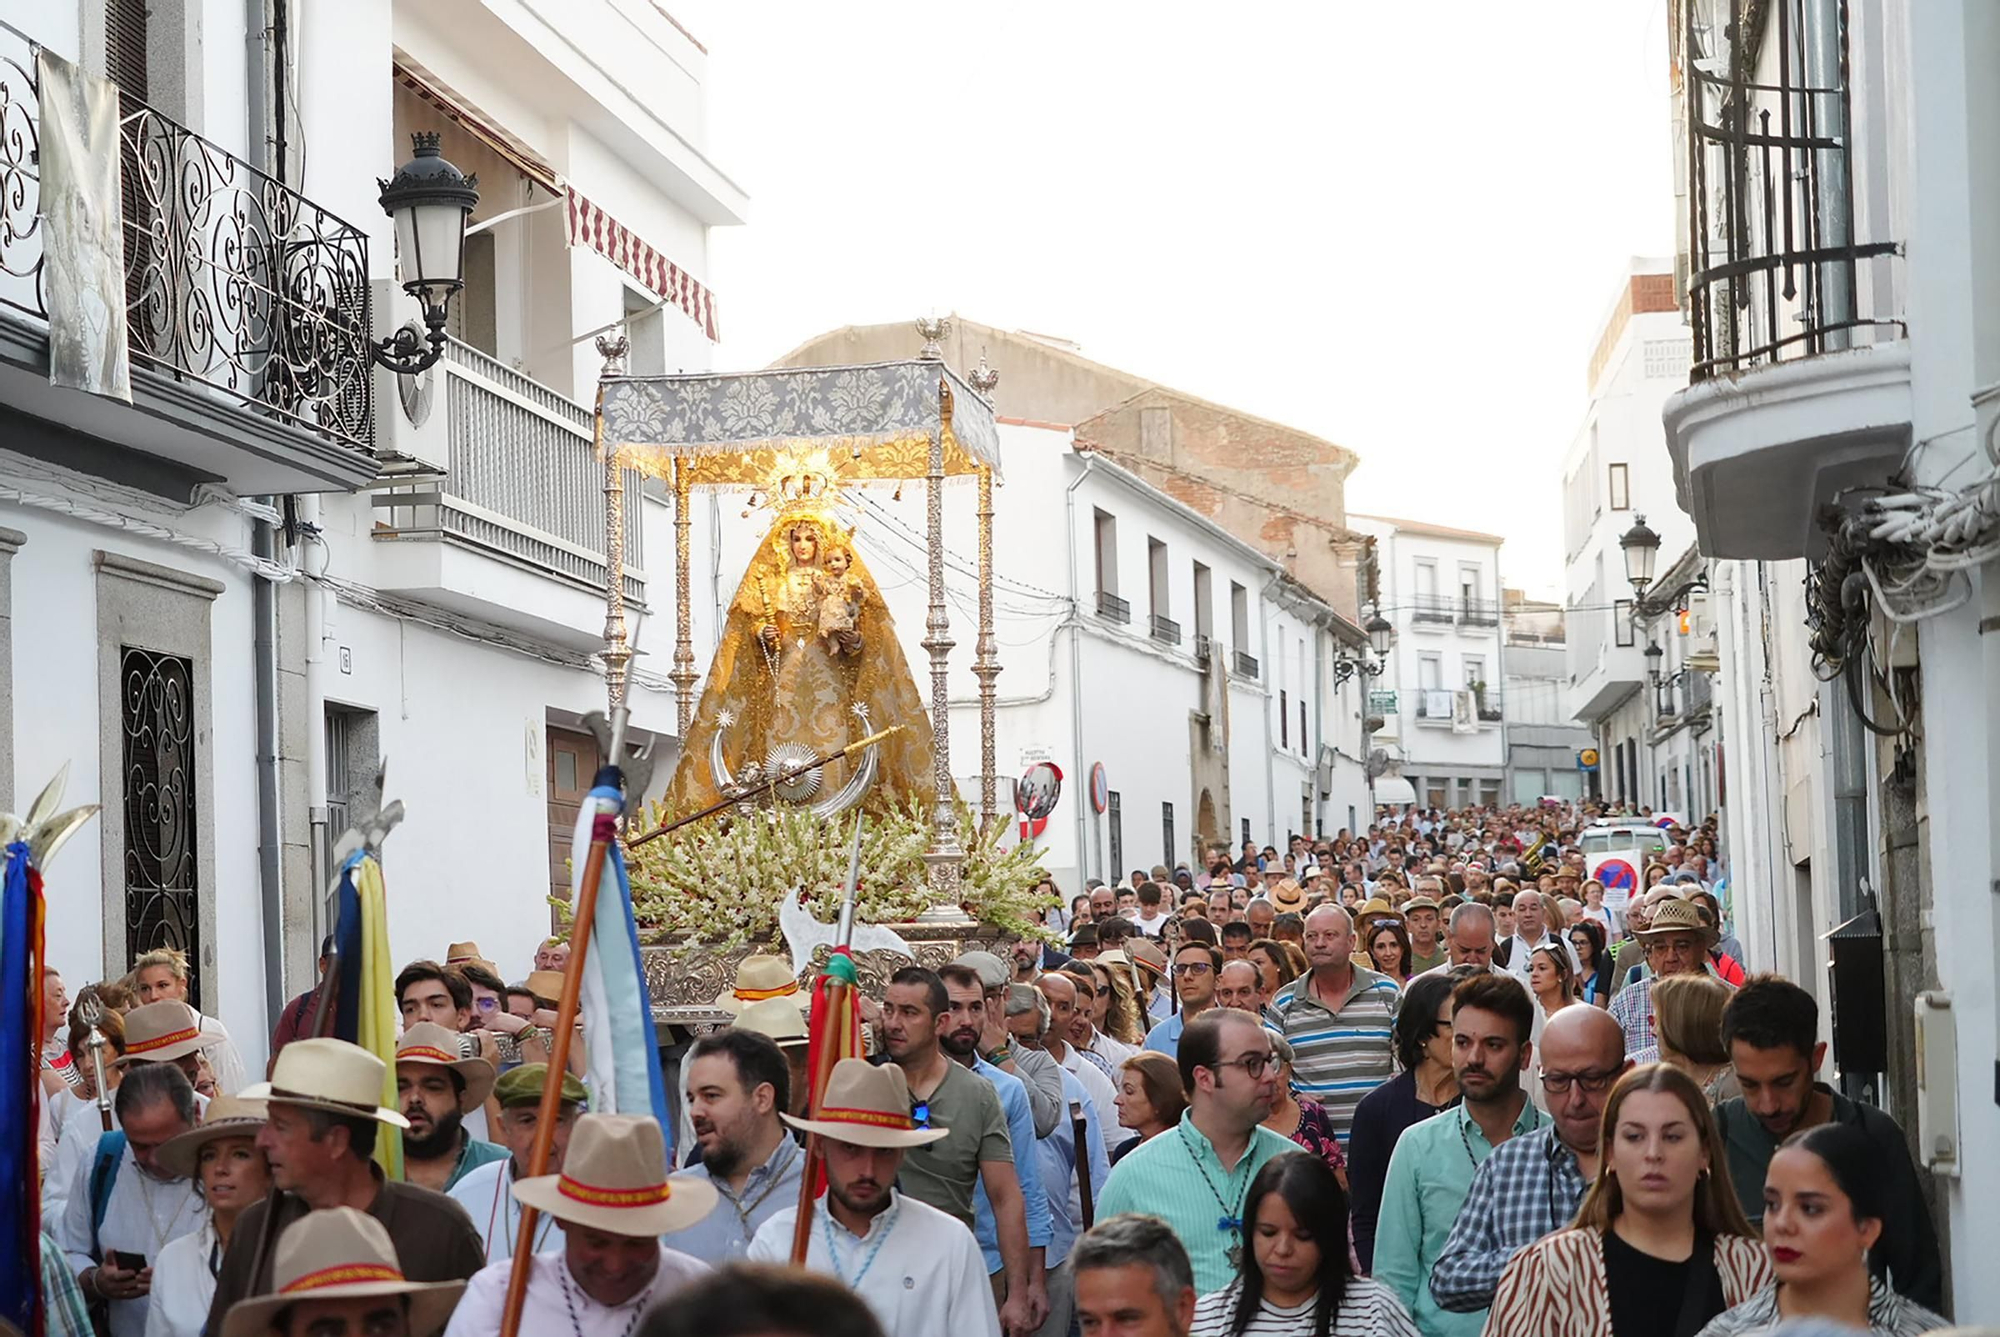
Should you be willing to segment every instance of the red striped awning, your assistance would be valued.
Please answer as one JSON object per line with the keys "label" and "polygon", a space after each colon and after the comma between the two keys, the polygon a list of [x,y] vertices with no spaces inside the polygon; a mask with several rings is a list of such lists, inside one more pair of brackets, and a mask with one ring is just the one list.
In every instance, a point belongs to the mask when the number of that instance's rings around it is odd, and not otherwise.
{"label": "red striped awning", "polygon": [[710,341],[719,341],[714,295],[688,273],[565,182],[568,245],[586,245],[605,257],[662,299],[680,308],[701,327]]}

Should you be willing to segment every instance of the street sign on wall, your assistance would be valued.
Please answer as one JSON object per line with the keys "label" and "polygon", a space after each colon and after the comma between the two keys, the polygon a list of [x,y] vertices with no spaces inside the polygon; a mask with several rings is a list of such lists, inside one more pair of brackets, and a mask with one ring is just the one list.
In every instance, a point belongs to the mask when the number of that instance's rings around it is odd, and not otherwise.
{"label": "street sign on wall", "polygon": [[1371,690],[1368,696],[1368,713],[1372,716],[1388,717],[1398,713],[1398,699],[1396,690]]}

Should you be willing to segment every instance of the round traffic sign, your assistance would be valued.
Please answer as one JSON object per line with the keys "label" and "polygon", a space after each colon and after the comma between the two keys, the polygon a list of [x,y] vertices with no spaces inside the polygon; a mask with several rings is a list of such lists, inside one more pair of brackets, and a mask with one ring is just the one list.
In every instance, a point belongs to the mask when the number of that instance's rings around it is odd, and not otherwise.
{"label": "round traffic sign", "polygon": [[1596,748],[1583,748],[1579,754],[1579,763],[1582,768],[1593,769],[1599,764],[1599,754]]}
{"label": "round traffic sign", "polygon": [[1109,793],[1107,776],[1104,765],[1101,761],[1092,764],[1090,776],[1090,794],[1094,811],[1101,814],[1107,810]]}
{"label": "round traffic sign", "polygon": [[1637,888],[1637,874],[1632,864],[1623,859],[1614,857],[1606,860],[1596,868],[1595,877],[1608,890],[1620,890],[1631,891]]}

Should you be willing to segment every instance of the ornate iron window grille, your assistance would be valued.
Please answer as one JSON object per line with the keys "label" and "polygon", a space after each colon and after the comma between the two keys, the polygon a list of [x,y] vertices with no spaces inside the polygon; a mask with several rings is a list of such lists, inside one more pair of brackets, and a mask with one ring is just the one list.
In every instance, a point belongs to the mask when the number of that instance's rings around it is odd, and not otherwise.
{"label": "ornate iron window grille", "polygon": [[171,947],[186,953],[189,962],[188,1002],[200,1008],[199,880],[197,854],[199,823],[193,727],[193,663],[187,658],[125,646],[121,656],[120,693],[124,851],[125,923],[128,961],[155,948]]}

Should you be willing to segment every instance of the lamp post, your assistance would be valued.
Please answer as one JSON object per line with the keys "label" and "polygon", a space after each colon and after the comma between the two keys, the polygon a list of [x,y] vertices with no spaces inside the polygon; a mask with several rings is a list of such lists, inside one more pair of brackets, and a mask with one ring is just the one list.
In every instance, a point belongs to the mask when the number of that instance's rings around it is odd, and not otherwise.
{"label": "lamp post", "polygon": [[1371,647],[1378,659],[1385,659],[1394,644],[1395,632],[1393,625],[1382,616],[1378,608],[1371,616],[1364,628]]}
{"label": "lamp post", "polygon": [[1643,514],[1637,514],[1633,527],[1620,538],[1620,545],[1624,556],[1627,579],[1642,600],[1647,587],[1652,582],[1661,541],[1660,536],[1647,525]]}
{"label": "lamp post", "polygon": [[398,267],[402,289],[420,302],[426,336],[406,326],[370,346],[375,361],[399,375],[416,375],[434,365],[443,354],[450,300],[463,286],[463,250],[467,218],[478,202],[477,176],[466,176],[440,154],[438,133],[421,131],[412,136],[414,157],[387,180],[378,180],[381,206],[395,222]]}

